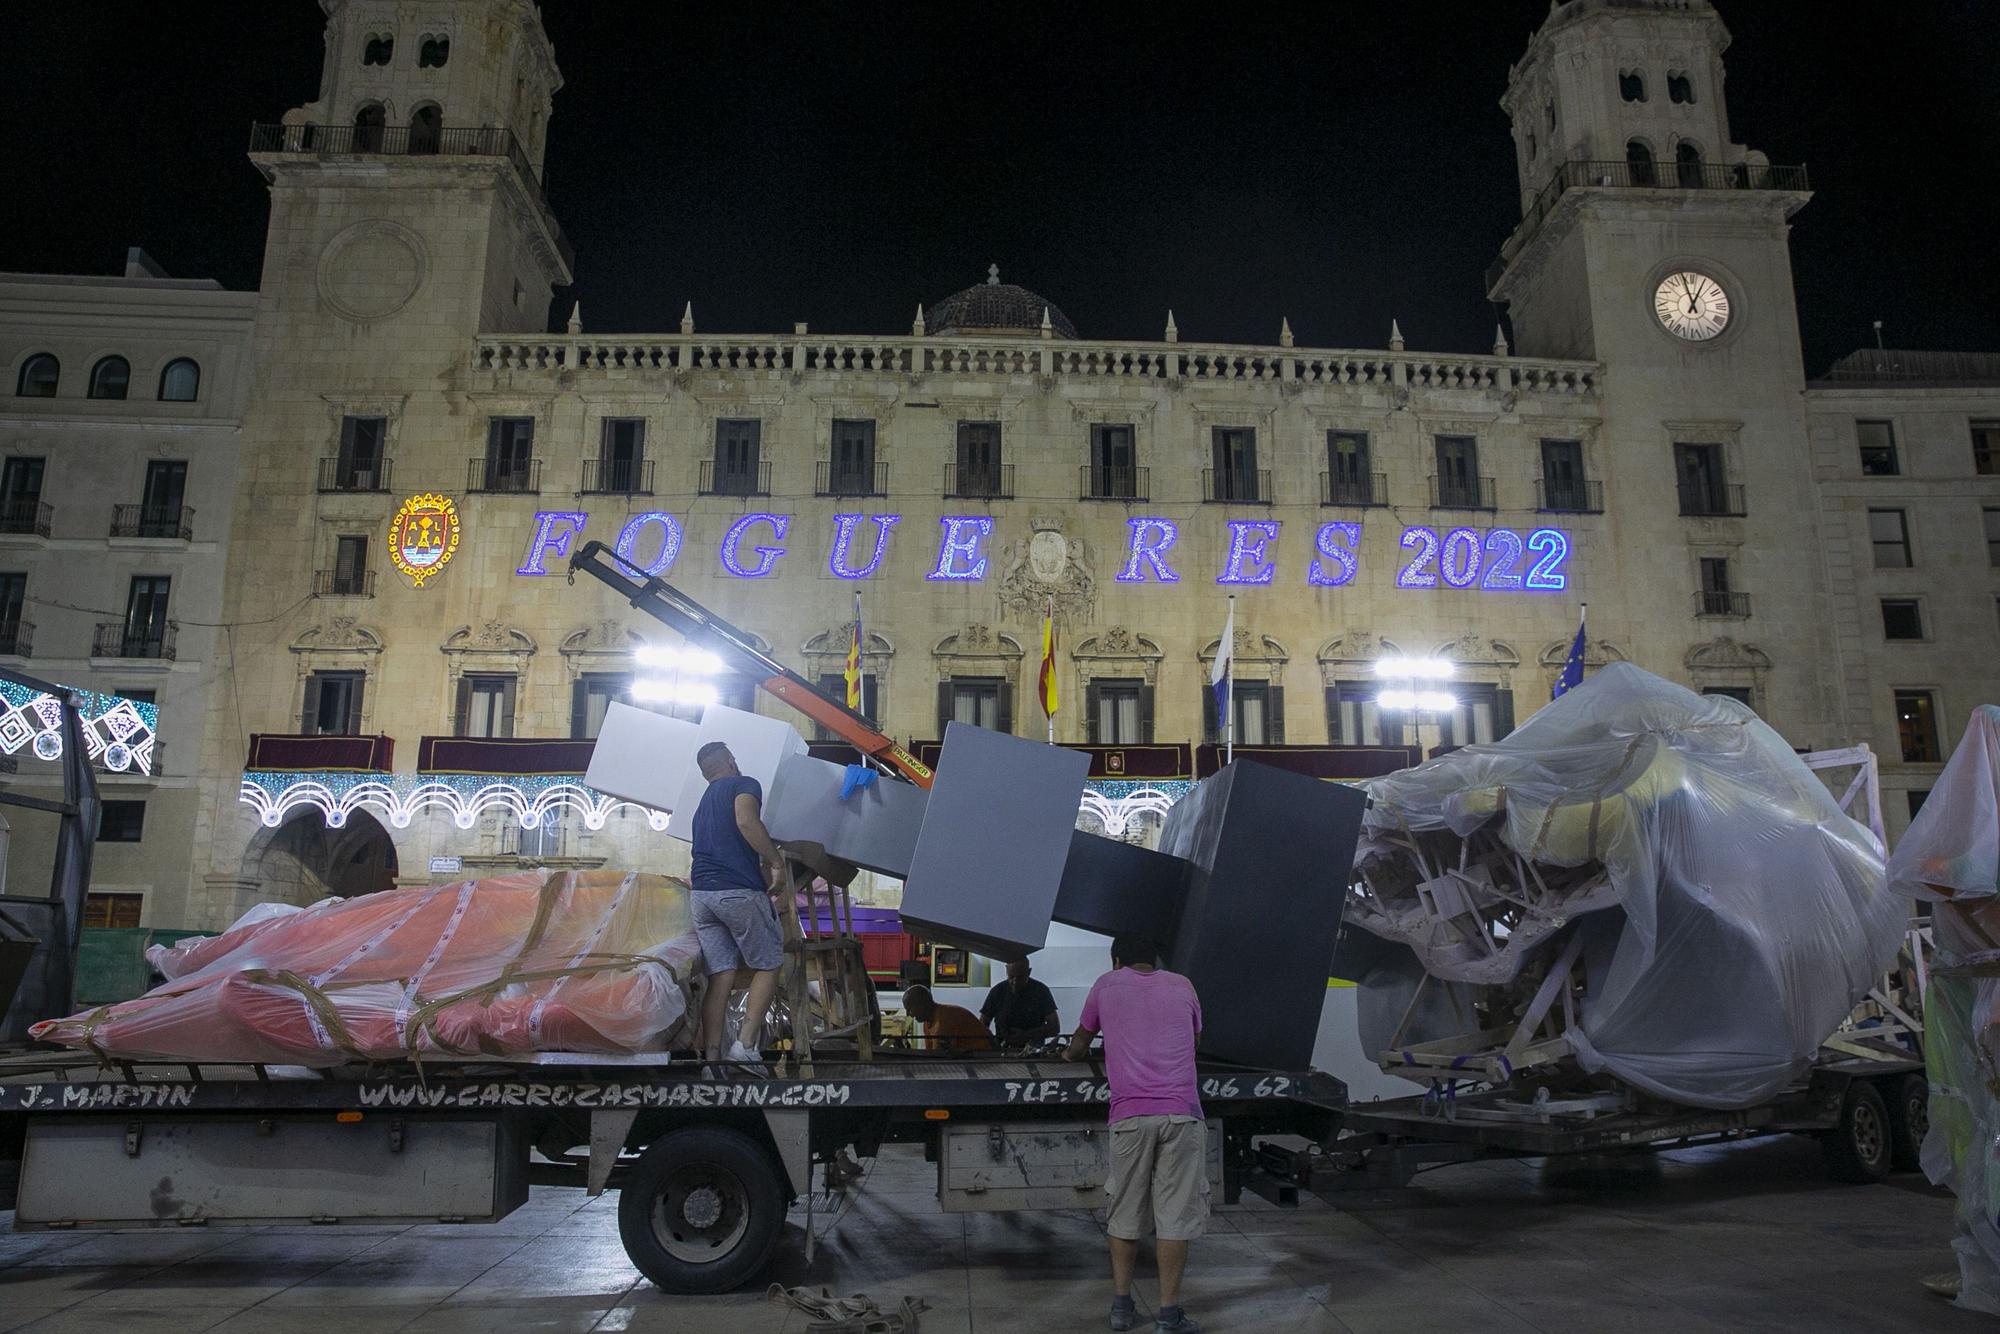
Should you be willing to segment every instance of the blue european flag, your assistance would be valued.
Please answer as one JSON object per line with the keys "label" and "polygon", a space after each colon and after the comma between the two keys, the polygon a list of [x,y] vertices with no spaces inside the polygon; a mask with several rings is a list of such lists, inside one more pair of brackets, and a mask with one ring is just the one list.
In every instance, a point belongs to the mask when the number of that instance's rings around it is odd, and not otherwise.
{"label": "blue european flag", "polygon": [[1584,621],[1580,615],[1578,630],[1560,675],[1552,690],[1552,700],[1581,684],[1583,679],[1586,648],[1586,631]]}

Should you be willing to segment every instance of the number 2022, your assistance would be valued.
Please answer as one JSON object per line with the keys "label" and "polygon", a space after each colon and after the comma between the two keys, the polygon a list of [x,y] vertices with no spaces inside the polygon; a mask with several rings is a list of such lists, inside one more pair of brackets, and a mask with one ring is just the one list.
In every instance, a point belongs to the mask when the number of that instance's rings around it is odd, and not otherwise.
{"label": "number 2022", "polygon": [[[1562,591],[1568,584],[1563,568],[1570,553],[1568,539],[1560,530],[1545,528],[1533,530],[1525,537],[1510,529],[1452,528],[1441,536],[1436,529],[1418,526],[1404,529],[1400,546],[1414,553],[1397,576],[1397,586],[1410,589],[1431,589],[1442,585],[1455,589],[1477,588],[1483,591]],[[1534,556],[1525,573],[1517,572],[1525,556]]]}

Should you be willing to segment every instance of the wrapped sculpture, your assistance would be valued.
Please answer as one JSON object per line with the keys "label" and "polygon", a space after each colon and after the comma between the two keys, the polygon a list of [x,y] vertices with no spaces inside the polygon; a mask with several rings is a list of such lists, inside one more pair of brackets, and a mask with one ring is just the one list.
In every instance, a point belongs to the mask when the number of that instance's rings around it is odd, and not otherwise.
{"label": "wrapped sculpture", "polygon": [[171,980],[141,997],[33,1026],[33,1037],[114,1058],[280,1063],[327,1067],[354,1060],[517,1055],[546,1051],[616,1054],[664,1049],[684,1040],[692,1010],[688,986],[702,972],[685,882],[655,874],[543,871],[444,885],[393,890],[282,913],[253,911],[223,935],[185,940],[154,961]]}
{"label": "wrapped sculpture", "polygon": [[1629,664],[1615,664],[1537,713],[1501,742],[1467,747],[1373,782],[1346,922],[1369,935],[1343,946],[1345,973],[1361,984],[1362,1039],[1391,1072],[1435,1080],[1457,1076],[1502,1082],[1534,1066],[1608,1075],[1656,1096],[1699,1107],[1749,1106],[1796,1082],[1899,945],[1907,908],[1886,890],[1880,848],[1779,736],[1738,701],[1694,694]]}

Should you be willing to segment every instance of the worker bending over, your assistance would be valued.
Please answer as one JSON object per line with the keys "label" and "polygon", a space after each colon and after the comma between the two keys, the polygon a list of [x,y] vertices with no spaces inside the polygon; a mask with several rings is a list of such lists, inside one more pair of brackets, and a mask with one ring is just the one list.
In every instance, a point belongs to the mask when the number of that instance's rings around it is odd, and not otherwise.
{"label": "worker bending over", "polygon": [[1198,997],[1188,978],[1157,967],[1157,947],[1147,938],[1130,933],[1113,939],[1113,970],[1097,979],[1084,1004],[1079,1025],[1063,1055],[1066,1060],[1081,1060],[1099,1031],[1104,1035],[1104,1066],[1110,1091],[1111,1159],[1108,1186],[1110,1207],[1107,1225],[1114,1289],[1109,1328],[1130,1331],[1137,1319],[1131,1289],[1140,1238],[1155,1233],[1161,1297],[1154,1324],[1158,1334],[1197,1334],[1199,1327],[1180,1306],[1180,1287],[1190,1242],[1203,1234],[1208,1213],[1206,1130],[1197,1087],[1195,1055],[1202,1022]]}
{"label": "worker bending over", "polygon": [[1060,1019],[1053,995],[1045,985],[1030,976],[1030,963],[1025,958],[1007,962],[1005,979],[990,990],[981,1008],[980,1018],[990,1025],[1000,1047],[1023,1046],[1056,1036],[1060,1030]]}
{"label": "worker bending over", "polygon": [[975,1015],[962,1007],[936,1001],[928,985],[918,984],[907,989],[903,995],[904,1008],[911,1018],[924,1025],[925,1050],[951,1053],[992,1050],[993,1042],[985,1027]]}
{"label": "worker bending over", "polygon": [[[712,742],[700,747],[695,761],[708,785],[692,817],[691,912],[708,976],[698,1042],[708,1058],[735,1061],[757,1061],[762,1022],[774,996],[784,946],[769,892],[782,874],[782,858],[761,819],[761,784],[741,772],[726,743]],[[750,969],[744,1018],[737,1035],[726,1043],[723,1034],[729,998],[740,967]]]}

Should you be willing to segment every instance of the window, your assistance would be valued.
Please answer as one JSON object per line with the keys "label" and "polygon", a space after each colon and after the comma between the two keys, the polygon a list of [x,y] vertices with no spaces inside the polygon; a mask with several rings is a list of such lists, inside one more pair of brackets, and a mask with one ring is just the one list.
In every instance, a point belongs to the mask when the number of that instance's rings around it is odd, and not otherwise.
{"label": "window", "polygon": [[352,150],[363,153],[381,152],[386,122],[386,111],[380,104],[370,103],[358,109],[355,118]]}
{"label": "window", "polygon": [[1880,601],[1885,638],[1889,640],[1923,640],[1924,634],[1920,602],[1916,599],[1885,599]]}
{"label": "window", "polygon": [[43,353],[31,356],[23,364],[17,380],[17,395],[23,397],[56,397],[60,372],[59,360],[51,354]]}
{"label": "window", "polygon": [[166,576],[133,576],[128,591],[128,605],[123,627],[121,650],[118,656],[129,658],[155,658],[172,655],[168,649],[169,635],[168,610],[172,580]]}
{"label": "window", "polygon": [[556,819],[545,819],[532,829],[516,829],[515,851],[518,856],[531,861],[538,861],[561,857],[563,853],[564,822]]}
{"label": "window", "polygon": [[1699,692],[1705,696],[1713,696],[1729,698],[1754,709],[1751,688],[1746,686],[1706,686]]}
{"label": "window", "polygon": [[1680,512],[1684,516],[1716,516],[1742,512],[1739,505],[1732,505],[1731,487],[1727,484],[1721,445],[1676,443],[1674,447]]}
{"label": "window", "polygon": [[1872,509],[1868,510],[1868,528],[1874,555],[1874,567],[1878,569],[1908,569],[1912,563],[1906,515],[1905,511],[1899,508]]}
{"label": "window", "polygon": [[1434,454],[1436,465],[1433,505],[1444,508],[1473,509],[1483,508],[1481,479],[1478,475],[1477,439],[1469,436],[1439,435],[1434,438]]}
{"label": "window", "polygon": [[359,671],[319,671],[311,674],[306,682],[301,718],[301,733],[305,735],[359,735],[362,727],[362,708],[365,674]]}
{"label": "window", "polygon": [[993,421],[960,421],[956,429],[955,473],[948,491],[952,496],[970,498],[1008,498],[1011,491],[1009,472],[1004,463],[1001,424]]}
{"label": "window", "polygon": [[183,502],[185,498],[188,464],[184,461],[155,460],[148,463],[139,516],[138,535],[148,537],[179,537],[183,535]]}
{"label": "window", "polygon": [[[880,719],[877,674],[863,670],[862,676],[861,707],[859,711],[867,718]],[[836,672],[820,674],[815,683],[822,692],[844,704],[846,697],[846,684],[844,674]],[[843,739],[823,725],[816,725],[815,741],[833,742]]]}
{"label": "window", "polygon": [[1909,819],[1914,820],[1920,812],[1930,794],[1930,789],[1910,789],[1905,791]]}
{"label": "window", "polygon": [[1009,681],[1003,677],[955,676],[939,685],[939,736],[950,721],[966,723],[1004,733],[1013,731],[1013,692]]}
{"label": "window", "polygon": [[711,494],[744,496],[768,493],[762,476],[761,445],[761,421],[755,419],[718,420],[716,426],[715,449],[710,487],[704,488]]}
{"label": "window", "polygon": [[1514,727],[1512,692],[1485,683],[1457,683],[1451,690],[1457,701],[1453,709],[1440,715],[1440,747],[1450,747],[1489,743],[1507,736]]}
{"label": "window", "polygon": [[42,515],[41,495],[45,471],[45,459],[38,457],[8,457],[0,468],[0,532],[48,534]]}
{"label": "window", "polygon": [[1328,483],[1326,503],[1334,505],[1375,505],[1386,503],[1378,493],[1371,465],[1370,439],[1365,432],[1330,430],[1327,435]]}
{"label": "window", "polygon": [[1689,75],[1684,71],[1674,71],[1670,70],[1667,75],[1667,86],[1671,104],[1692,104],[1695,100]]}
{"label": "window", "polygon": [[454,734],[462,737],[485,738],[511,738],[514,734],[515,706],[517,678],[514,674],[481,674],[466,674],[458,683]]}
{"label": "window", "polygon": [[1693,143],[1683,140],[1676,147],[1675,156],[1678,184],[1683,188],[1700,188],[1703,184],[1702,161],[1699,149]]}
{"label": "window", "polygon": [[[144,895],[137,893],[91,892],[86,894],[82,923],[83,927],[100,928],[137,928],[141,923]],[[127,841],[105,838],[101,833],[99,841]]]}
{"label": "window", "polygon": [[2000,568],[2000,509],[1986,507],[1982,512],[1984,533],[1990,565]]}
{"label": "window", "polygon": [[1747,595],[1733,591],[1729,559],[1725,557],[1699,557],[1698,562],[1700,585],[1697,597],[1699,615],[1708,616],[1747,616],[1748,606]]}
{"label": "window", "polygon": [[1376,702],[1382,687],[1378,681],[1338,681],[1326,689],[1329,738],[1332,743],[1343,745],[1404,746],[1401,714],[1381,713]]}
{"label": "window", "polygon": [[1090,428],[1090,468],[1085,491],[1085,497],[1099,499],[1145,499],[1139,484],[1136,457],[1135,429],[1133,425],[1122,423],[1095,423]]}
{"label": "window", "polygon": [[876,463],[876,422],[864,419],[837,419],[832,423],[827,494],[838,496],[863,496],[882,494],[883,488],[878,485]]}
{"label": "window", "polygon": [[200,368],[194,360],[187,358],[179,358],[168,362],[161,372],[158,396],[161,401],[193,402],[198,398],[200,379]]}
{"label": "window", "polygon": [[2000,474],[2000,420],[1976,420],[1969,423],[1975,473],[1983,475]]}
{"label": "window", "polygon": [[1261,502],[1269,499],[1260,483],[1262,479],[1258,467],[1256,429],[1247,427],[1217,427],[1212,430],[1212,480],[1208,500]]}
{"label": "window", "polygon": [[1145,744],[1153,740],[1153,689],[1138,678],[1093,679],[1086,687],[1085,714],[1086,735],[1089,743],[1102,745]]}
{"label": "window", "polygon": [[[1282,744],[1284,739],[1283,708],[1283,690],[1281,686],[1262,681],[1235,681],[1231,690],[1236,725],[1234,739],[1237,745]],[[1215,691],[1207,685],[1204,672],[1202,687],[1204,702],[1204,731],[1207,742],[1220,745],[1225,742],[1219,722],[1220,711]]]}
{"label": "window", "polygon": [[418,68],[441,68],[448,63],[450,52],[450,38],[445,36],[426,37],[421,41]]}
{"label": "window", "polygon": [[22,615],[25,603],[25,591],[27,576],[25,572],[0,572],[0,653],[23,653],[26,647],[22,643]]}
{"label": "window", "polygon": [[1937,730],[1934,692],[1927,690],[1899,690],[1894,692],[1894,706],[1902,761],[1906,763],[1937,763],[1942,759]]}
{"label": "window", "polygon": [[140,842],[142,838],[146,802],[142,800],[105,800],[101,803],[99,824],[96,842]]}
{"label": "window", "polygon": [[362,57],[363,66],[386,66],[390,64],[393,56],[394,38],[390,35],[370,35],[365,41]]}
{"label": "window", "polygon": [[1643,103],[1646,99],[1643,74],[1638,69],[1621,69],[1618,74],[1620,94],[1623,101]]}
{"label": "window", "polygon": [[585,490],[616,494],[650,494],[650,480],[644,476],[645,436],[646,421],[640,418],[610,418],[602,423],[596,477],[587,479]]}
{"label": "window", "polygon": [[442,132],[441,109],[435,104],[426,104],[417,108],[411,117],[408,145],[408,151],[413,154],[434,154],[440,150]]}
{"label": "window", "polygon": [[1542,479],[1541,509],[1554,512],[1587,512],[1601,508],[1590,503],[1589,490],[1584,474],[1582,444],[1575,440],[1543,439],[1541,443]]}
{"label": "window", "polygon": [[342,420],[341,436],[332,476],[332,490],[361,492],[386,489],[385,447],[387,419],[383,417],[344,416]]}
{"label": "window", "polygon": [[572,699],[572,738],[588,739],[598,737],[609,704],[614,701],[630,704],[632,678],[629,673],[583,673],[573,686]]}
{"label": "window", "polygon": [[369,539],[364,535],[347,534],[336,536],[333,567],[326,574],[323,581],[325,596],[366,597],[372,593],[367,562]]}
{"label": "window", "polygon": [[1649,146],[1642,141],[1634,139],[1627,143],[1626,159],[1631,186],[1648,187],[1655,183],[1653,154]]}
{"label": "window", "polygon": [[122,400],[126,398],[130,379],[130,363],[123,357],[114,355],[103,358],[94,366],[90,376],[88,394],[92,399]]}
{"label": "window", "polygon": [[1893,426],[1891,422],[1884,420],[1858,420],[1856,424],[1861,470],[1866,476],[1895,476],[1900,472]]}
{"label": "window", "polygon": [[534,491],[533,468],[534,419],[525,417],[496,417],[489,420],[489,437],[479,489],[491,492],[527,493]]}

